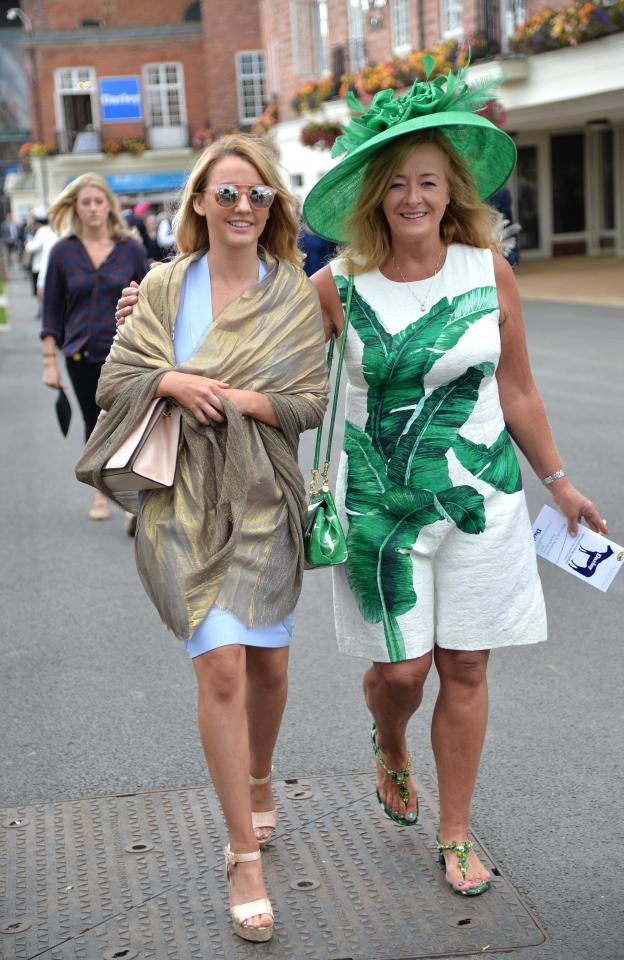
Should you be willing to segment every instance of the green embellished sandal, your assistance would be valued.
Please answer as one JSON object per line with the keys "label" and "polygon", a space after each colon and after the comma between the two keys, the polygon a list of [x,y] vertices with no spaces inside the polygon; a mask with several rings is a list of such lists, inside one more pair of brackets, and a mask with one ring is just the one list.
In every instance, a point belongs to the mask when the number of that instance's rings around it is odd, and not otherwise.
{"label": "green embellished sandal", "polygon": [[[465,882],[468,863],[468,855],[473,845],[471,841],[467,839],[464,842],[458,843],[454,841],[448,844],[440,844],[438,834],[436,838],[439,857],[439,861],[446,871],[446,860],[443,852],[448,850],[456,853],[463,881]],[[458,894],[464,896],[476,896],[485,892],[490,889],[490,881],[486,879],[477,886],[464,889],[459,889],[447,880],[453,891]]]}
{"label": "green embellished sandal", "polygon": [[[409,791],[406,785],[407,779],[411,772],[412,758],[408,752],[408,760],[405,769],[398,771],[392,770],[386,763],[377,742],[377,725],[373,723],[371,731],[371,741],[374,754],[383,770],[398,787],[401,799],[406,807],[409,802]],[[418,798],[416,800],[416,815],[409,819],[393,812],[382,802],[380,794],[377,789],[376,796],[385,814],[393,821],[404,826],[411,826],[417,824],[419,815]]]}

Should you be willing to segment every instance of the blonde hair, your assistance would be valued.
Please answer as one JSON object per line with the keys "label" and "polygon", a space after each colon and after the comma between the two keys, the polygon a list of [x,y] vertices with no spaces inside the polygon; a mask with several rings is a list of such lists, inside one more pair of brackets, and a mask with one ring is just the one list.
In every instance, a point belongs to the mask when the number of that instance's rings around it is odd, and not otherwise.
{"label": "blonde hair", "polygon": [[413,151],[422,144],[432,144],[442,150],[446,158],[450,200],[440,224],[440,237],[446,245],[455,242],[480,248],[501,249],[493,231],[497,213],[480,200],[475,181],[463,160],[445,136],[438,130],[432,129],[419,133],[406,135],[380,149],[369,161],[354,209],[347,219],[345,225],[351,240],[342,252],[350,271],[358,274],[379,268],[391,254],[391,233],[383,208],[383,200],[398,170]]}
{"label": "blonde hair", "polygon": [[303,256],[298,247],[299,225],[296,197],[285,188],[280,178],[275,160],[268,146],[259,139],[247,134],[230,134],[211,144],[198,159],[185,185],[179,209],[174,219],[174,226],[177,246],[181,256],[209,248],[209,236],[205,216],[198,214],[193,207],[193,198],[204,193],[212,167],[218,160],[231,156],[240,157],[255,167],[263,184],[275,190],[275,197],[270,209],[270,215],[259,241],[268,252],[281,259],[299,266],[303,263]]}
{"label": "blonde hair", "polygon": [[73,234],[81,235],[81,223],[76,210],[76,206],[79,193],[84,187],[95,187],[105,195],[110,207],[107,223],[111,236],[116,239],[131,235],[118,209],[116,200],[106,180],[99,174],[88,172],[78,177],[69,183],[50,207],[47,214],[50,225],[59,236],[67,236]]}

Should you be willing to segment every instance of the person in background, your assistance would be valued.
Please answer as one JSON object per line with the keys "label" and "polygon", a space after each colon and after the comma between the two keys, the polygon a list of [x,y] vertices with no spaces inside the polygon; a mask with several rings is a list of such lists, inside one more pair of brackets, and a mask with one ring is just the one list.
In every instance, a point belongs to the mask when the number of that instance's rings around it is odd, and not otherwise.
{"label": "person in background", "polygon": [[163,210],[158,216],[157,241],[161,250],[161,260],[174,255],[176,250],[176,237],[173,229],[171,217]]}
{"label": "person in background", "polygon": [[495,229],[500,236],[501,252],[514,271],[519,264],[518,234],[522,229],[520,224],[513,222],[512,197],[511,191],[507,185],[503,185],[487,201],[488,205],[497,211],[499,215],[498,221],[495,225]]}
{"label": "person in background", "polygon": [[[57,348],[62,354],[84,419],[85,441],[89,438],[100,412],[95,399],[99,376],[116,331],[114,312],[119,289],[133,280],[139,282],[147,272],[144,249],[140,243],[128,235],[128,230],[117,209],[114,198],[106,181],[98,174],[86,173],[72,181],[48,210],[50,225],[62,238],[53,246],[49,256],[43,298],[41,337],[43,341],[43,384],[58,390],[63,384],[57,361]],[[109,500],[98,490],[89,511],[91,520],[106,520],[109,515]]]}
{"label": "person in background", "polygon": [[37,281],[37,298],[42,301],[50,253],[58,238],[56,234],[48,224],[50,230],[50,234],[46,236],[42,248]]}
{"label": "person in background", "polygon": [[327,264],[333,257],[335,253],[335,245],[331,242],[316,234],[302,221],[299,239],[299,246],[305,254],[304,270],[308,276],[311,276]]}
{"label": "person in background", "polygon": [[160,262],[164,257],[162,249],[158,243],[157,238],[157,234],[158,224],[156,215],[149,211],[144,218],[144,222],[147,239],[144,244],[146,247],[148,263]]}
{"label": "person in background", "polygon": [[[48,254],[58,237],[49,225],[45,208],[35,208],[32,212],[32,219],[31,234],[25,245],[26,252],[30,257],[30,266],[33,290],[33,295],[41,300],[41,293],[43,282],[39,283],[42,266],[47,269]],[[38,311],[37,318],[40,316]]]}
{"label": "person in background", "polygon": [[8,212],[0,227],[0,235],[5,251],[7,266],[10,266],[13,260],[18,254],[19,229],[12,212]]}
{"label": "person in background", "polygon": [[150,264],[161,259],[161,252],[157,242],[156,234],[150,235],[147,225],[147,220],[151,215],[152,208],[150,202],[144,201],[135,205],[133,209],[133,216],[132,221],[139,233],[143,244],[145,248],[147,260]]}
{"label": "person in background", "polygon": [[[144,223],[142,218],[136,214],[136,210],[140,205],[134,205],[128,200],[121,201],[121,215],[126,226],[130,236],[134,236],[138,240],[139,240],[145,245],[146,232]],[[149,203],[145,206],[149,207]]]}

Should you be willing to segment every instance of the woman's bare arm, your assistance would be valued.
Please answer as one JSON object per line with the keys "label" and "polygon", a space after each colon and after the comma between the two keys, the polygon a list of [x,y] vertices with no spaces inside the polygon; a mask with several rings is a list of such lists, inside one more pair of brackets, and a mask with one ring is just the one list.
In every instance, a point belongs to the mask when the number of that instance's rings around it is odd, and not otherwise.
{"label": "woman's bare arm", "polygon": [[[502,256],[494,254],[496,283],[501,313],[501,354],[497,376],[502,411],[508,430],[540,479],[547,477],[562,467],[562,461],[554,442],[541,396],[534,381],[530,366],[519,293],[512,269]],[[548,488],[558,506],[567,518],[570,532],[576,533],[578,519],[583,516],[590,527],[597,532],[607,533],[606,525],[593,503],[573,486],[566,476],[551,484]]]}

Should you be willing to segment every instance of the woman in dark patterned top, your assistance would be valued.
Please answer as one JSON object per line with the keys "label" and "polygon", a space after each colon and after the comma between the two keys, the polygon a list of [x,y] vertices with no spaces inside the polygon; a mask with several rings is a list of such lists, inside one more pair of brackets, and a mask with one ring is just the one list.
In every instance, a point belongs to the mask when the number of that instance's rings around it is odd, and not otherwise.
{"label": "woman in dark patterned top", "polygon": [[[54,230],[62,237],[51,250],[44,289],[41,336],[44,348],[43,384],[57,389],[63,385],[57,362],[56,347],[61,350],[84,420],[86,440],[90,436],[99,414],[95,399],[98,378],[116,331],[114,313],[119,289],[133,280],[140,281],[147,271],[144,248],[141,243],[131,237],[117,209],[115,200],[105,180],[97,174],[87,173],[71,181],[49,210],[49,220]],[[88,515],[94,520],[107,520],[109,513],[108,499],[97,491]]]}

